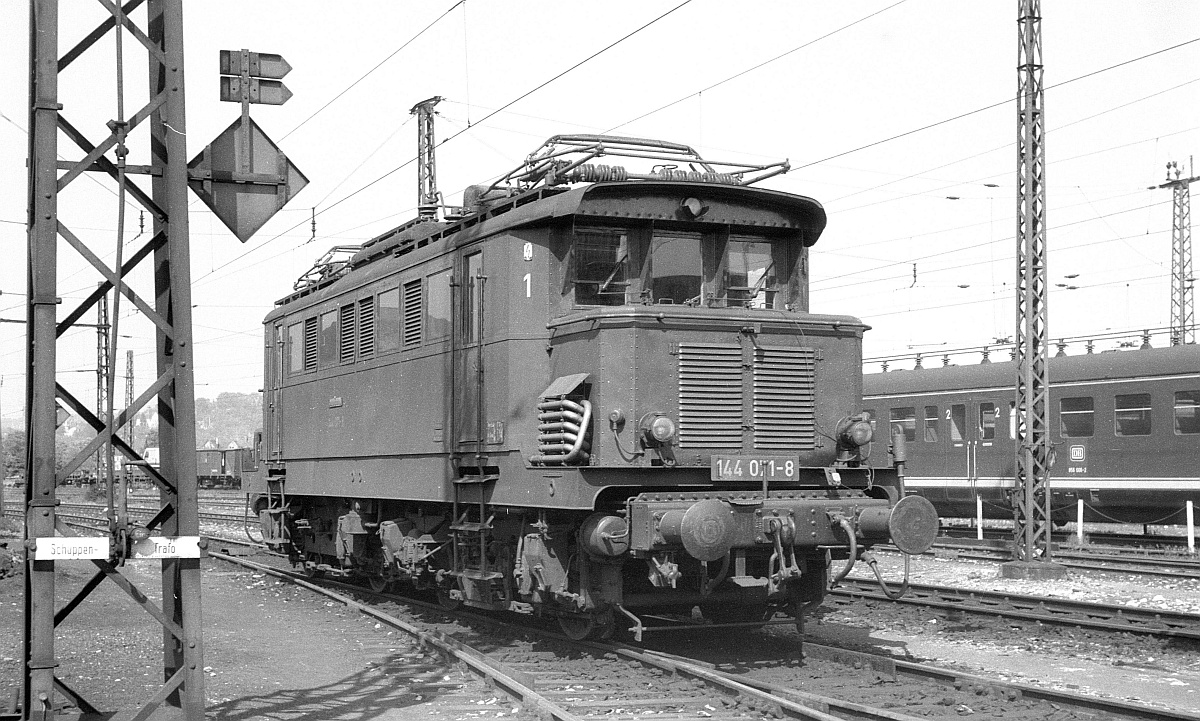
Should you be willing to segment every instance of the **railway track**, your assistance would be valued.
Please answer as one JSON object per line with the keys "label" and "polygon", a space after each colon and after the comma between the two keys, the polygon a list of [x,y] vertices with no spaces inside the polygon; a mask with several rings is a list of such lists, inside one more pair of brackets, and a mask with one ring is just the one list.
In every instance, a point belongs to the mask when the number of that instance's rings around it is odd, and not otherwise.
{"label": "railway track", "polygon": [[[806,664],[828,663],[842,668],[843,677],[865,671],[863,685],[895,685],[893,698],[863,702],[864,694],[853,700],[805,691],[796,685],[723,670],[718,664],[621,643],[572,642],[553,632],[521,628],[524,634],[553,642],[547,645],[519,641],[483,654],[442,633],[433,633],[374,608],[371,604],[338,592],[335,587],[356,595],[394,600],[389,596],[335,582],[311,583],[303,575],[213,551],[211,556],[293,582],[353,608],[388,626],[427,639],[448,654],[469,664],[474,672],[490,679],[526,709],[543,717],[561,719],[636,718],[648,716],[669,719],[714,718],[728,719],[763,718],[912,720],[920,717],[895,711],[907,704],[896,699],[912,699],[915,695],[942,696],[949,690],[997,700],[1037,717],[1039,705],[1044,705],[1044,717],[1067,710],[1076,714],[1064,718],[1094,718],[1099,711],[1115,719],[1195,719],[1195,715],[1108,699],[1014,683],[883,656],[805,643]],[[496,618],[468,612],[454,614],[475,624],[497,625]],[[963,703],[949,710],[960,716],[975,713]],[[403,599],[403,603],[441,611],[434,606]],[[788,658],[777,665],[789,666]]]}
{"label": "railway track", "polygon": [[[1187,579],[1200,579],[1200,557],[1160,552],[1154,553],[1141,549],[1106,546],[1054,548],[1054,561],[1068,567],[1087,570],[1119,572]],[[963,559],[1002,562],[1011,561],[1011,546],[1005,542],[987,541],[968,541],[955,539],[938,541],[928,555],[953,559]]]}
{"label": "railway track", "polygon": [[[1041,623],[1093,629],[1098,631],[1136,634],[1158,638],[1200,641],[1200,614],[1176,612],[1161,609],[1069,600],[1047,596],[951,587],[910,583],[908,594],[894,603],[929,608],[948,614],[969,613]],[[851,576],[829,592],[830,603],[844,605],[863,601],[892,602],[880,590],[874,580]],[[245,523],[245,516],[215,513],[200,513],[201,519],[213,523],[237,526]],[[61,513],[64,518],[83,523],[99,521],[99,516]],[[153,509],[135,509],[145,517],[150,517]],[[77,504],[63,504],[62,511],[74,508]]]}
{"label": "railway track", "polygon": [[910,584],[908,594],[894,602],[880,591],[874,579],[850,577],[829,592],[830,601],[845,604],[869,600],[927,607],[954,613],[971,613],[1114,632],[1139,634],[1164,638],[1200,640],[1200,614],[1194,614],[1070,600],[1044,596],[916,584]]}
{"label": "railway track", "polygon": [[[554,641],[553,648],[534,647],[523,641],[499,646],[489,641],[490,655],[481,653],[433,626],[392,617],[360,598],[385,599],[443,614],[436,605],[372,592],[358,586],[331,580],[315,584],[302,574],[239,558],[247,548],[256,553],[263,550],[261,544],[209,535],[210,556],[280,578],[322,594],[439,649],[439,653],[461,662],[537,716],[560,719],[633,718],[641,714],[662,718],[724,718],[885,719],[901,721],[918,718],[892,710],[907,705],[885,700],[874,705],[801,690],[802,682],[784,683],[745,673],[745,669],[723,670],[720,664],[621,643],[582,643],[569,641],[557,633],[520,627],[520,633]],[[1196,715],[1000,680],[890,657],[805,643],[806,666],[819,661],[842,665],[844,677],[867,669],[862,685],[908,683],[926,686],[896,688],[898,697],[935,696],[939,688],[1013,703],[1047,703],[1046,716],[1067,708],[1081,713],[1080,719],[1100,711],[1118,719],[1196,719]],[[966,611],[961,590],[948,589],[955,598],[927,596],[919,586],[913,590],[924,605],[938,605],[951,612]],[[462,610],[455,615],[473,624],[514,627],[493,617]],[[1103,628],[1138,633],[1131,614]],[[835,604],[843,591],[860,603],[869,591],[844,589],[830,595]],[[1000,609],[999,615],[1026,617],[1019,609]],[[788,666],[789,659],[774,659],[770,666]],[[721,634],[721,630],[700,628],[700,634]],[[965,702],[958,715],[974,713]],[[1193,637],[1177,628],[1176,637]],[[1045,602],[1044,597],[1030,597],[1029,602]],[[96,523],[96,518],[85,518],[80,523]]]}

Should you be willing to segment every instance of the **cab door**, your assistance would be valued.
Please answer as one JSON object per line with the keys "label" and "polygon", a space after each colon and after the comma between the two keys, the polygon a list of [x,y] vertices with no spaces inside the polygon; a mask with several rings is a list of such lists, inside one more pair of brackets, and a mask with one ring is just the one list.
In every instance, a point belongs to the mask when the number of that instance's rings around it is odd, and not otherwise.
{"label": "cab door", "polygon": [[459,454],[461,466],[477,466],[477,459],[483,459],[486,432],[485,409],[482,398],[486,394],[483,335],[485,328],[484,290],[487,278],[483,270],[483,254],[479,251],[462,256],[458,262],[454,294],[456,308],[453,371],[455,375],[453,386],[455,390],[452,406],[456,439],[452,453]]}
{"label": "cab door", "polygon": [[274,325],[267,350],[270,382],[266,400],[271,421],[266,425],[267,445],[267,460],[277,462],[282,460],[283,446],[282,401],[285,360],[285,339],[283,322],[279,321]]}

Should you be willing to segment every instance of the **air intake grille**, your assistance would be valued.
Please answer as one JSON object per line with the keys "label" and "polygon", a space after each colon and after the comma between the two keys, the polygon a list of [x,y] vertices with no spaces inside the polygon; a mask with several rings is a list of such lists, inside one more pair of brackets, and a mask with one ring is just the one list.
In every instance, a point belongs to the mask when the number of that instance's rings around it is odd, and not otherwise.
{"label": "air intake grille", "polygon": [[754,385],[753,404],[754,426],[754,448],[759,449],[811,449],[815,447],[815,351],[804,348],[756,348],[754,352]]}
{"label": "air intake grille", "polygon": [[374,355],[375,345],[375,306],[373,297],[368,297],[358,301],[359,320],[359,341],[358,356],[359,360],[371,359]]}
{"label": "air intake grille", "polygon": [[679,447],[733,448],[739,450],[742,446],[743,425],[742,350],[738,344],[679,344]]}

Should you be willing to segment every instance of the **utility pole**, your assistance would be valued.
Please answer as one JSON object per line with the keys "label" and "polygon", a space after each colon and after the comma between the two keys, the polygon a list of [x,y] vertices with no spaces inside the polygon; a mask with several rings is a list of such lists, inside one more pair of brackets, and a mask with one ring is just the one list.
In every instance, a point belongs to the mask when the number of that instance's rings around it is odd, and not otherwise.
{"label": "utility pole", "polygon": [[[1170,326],[1171,344],[1195,344],[1195,318],[1194,309],[1190,209],[1190,183],[1200,179],[1199,175],[1181,179],[1181,171],[1177,162],[1171,160],[1167,165],[1167,182],[1150,188],[1155,189],[1169,188],[1173,189],[1172,268],[1171,313]],[[1173,170],[1175,178],[1170,178]]]}
{"label": "utility pole", "polygon": [[434,108],[443,98],[439,96],[434,96],[413,106],[409,112],[418,116],[418,211],[420,219],[437,220],[440,199],[436,183],[434,120]]}
{"label": "utility pole", "polygon": [[1016,403],[1016,487],[1014,495],[1014,561],[1001,566],[1001,574],[1007,577],[1042,578],[1065,575],[1065,568],[1051,563],[1049,487],[1050,448],[1048,422],[1048,347],[1046,208],[1042,46],[1040,0],[1019,0],[1018,104],[1017,243]]}

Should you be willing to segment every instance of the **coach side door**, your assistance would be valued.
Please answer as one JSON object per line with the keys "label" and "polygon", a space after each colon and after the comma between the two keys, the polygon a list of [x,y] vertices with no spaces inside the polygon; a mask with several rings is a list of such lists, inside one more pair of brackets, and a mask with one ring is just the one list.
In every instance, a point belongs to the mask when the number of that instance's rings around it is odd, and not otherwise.
{"label": "coach side door", "polygon": [[976,419],[978,415],[976,403],[950,404],[944,411],[948,427],[948,438],[950,449],[947,460],[947,474],[950,478],[965,482],[954,483],[947,490],[948,494],[960,499],[973,498],[974,488],[978,478],[977,457],[980,443]]}

